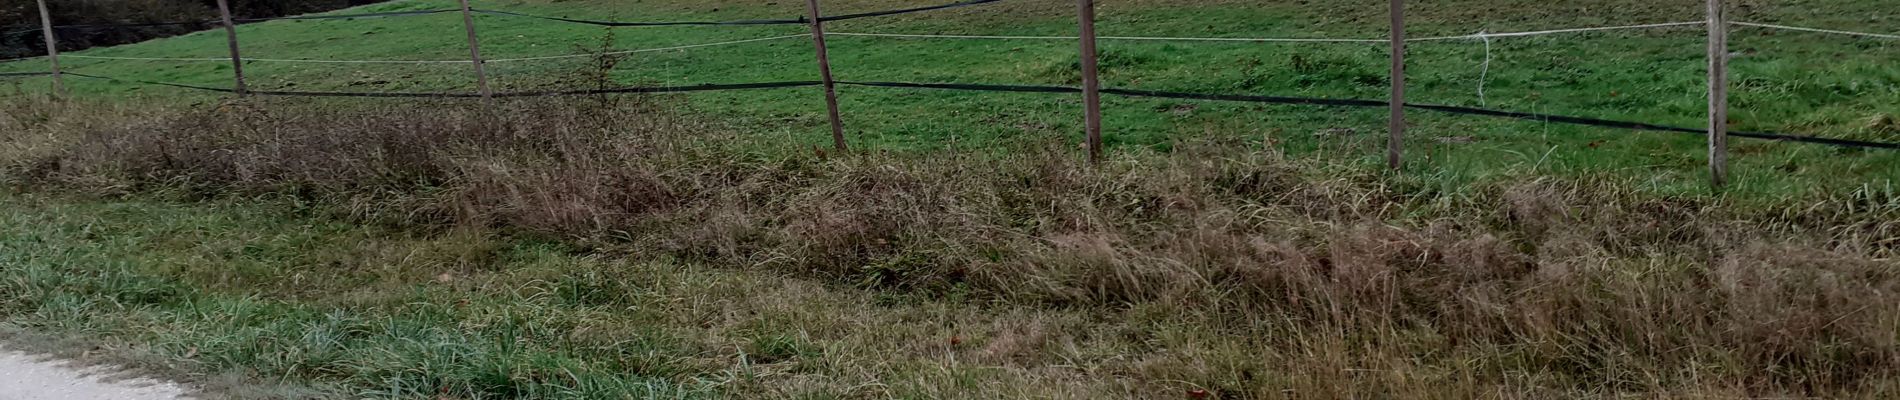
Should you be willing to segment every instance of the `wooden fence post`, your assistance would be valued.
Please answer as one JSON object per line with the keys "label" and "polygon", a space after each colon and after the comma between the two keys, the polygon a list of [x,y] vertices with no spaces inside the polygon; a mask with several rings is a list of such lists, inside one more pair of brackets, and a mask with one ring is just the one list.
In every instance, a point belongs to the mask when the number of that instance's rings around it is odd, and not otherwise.
{"label": "wooden fence post", "polygon": [[56,36],[46,0],[38,0],[38,6],[44,39],[50,63],[54,91],[56,96],[63,96],[67,93],[63,80],[63,74],[59,62]]}
{"label": "wooden fence post", "polygon": [[235,80],[234,92],[240,98],[246,97],[248,93],[247,83],[245,78],[237,33],[227,0],[216,0],[221,15],[221,19],[227,34],[227,39]]}
{"label": "wooden fence post", "polygon": [[1403,0],[1390,0],[1391,38],[1391,84],[1389,130],[1386,156],[1389,168],[1399,170],[1402,165],[1403,136],[1406,128],[1405,113],[1405,90],[1406,82],[1405,65],[1406,45]]}
{"label": "wooden fence post", "polygon": [[818,0],[807,0],[810,29],[815,49],[815,53],[821,77],[834,144],[834,149],[841,153],[848,150],[844,135],[835,87],[835,83],[829,61],[821,11]]}
{"label": "wooden fence post", "polygon": [[1100,107],[1100,83],[1098,77],[1098,64],[1097,39],[1094,26],[1095,12],[1095,0],[1078,0],[1078,17],[1080,29],[1080,62],[1085,116],[1086,144],[1091,165],[1099,164],[1102,156],[1102,119]]}
{"label": "wooden fence post", "polygon": [[1727,44],[1728,30],[1723,0],[1707,0],[1709,22],[1708,61],[1709,65],[1708,72],[1709,97],[1708,108],[1708,151],[1712,185],[1716,188],[1721,188],[1726,184],[1728,172],[1727,157],[1728,72],[1727,68],[1728,54]]}
{"label": "wooden fence post", "polygon": [[493,93],[486,77],[485,64],[482,58],[476,28],[473,20],[471,8],[467,0],[459,0],[464,22],[467,39],[471,55],[471,59],[476,78],[479,93],[486,100],[492,98]]}

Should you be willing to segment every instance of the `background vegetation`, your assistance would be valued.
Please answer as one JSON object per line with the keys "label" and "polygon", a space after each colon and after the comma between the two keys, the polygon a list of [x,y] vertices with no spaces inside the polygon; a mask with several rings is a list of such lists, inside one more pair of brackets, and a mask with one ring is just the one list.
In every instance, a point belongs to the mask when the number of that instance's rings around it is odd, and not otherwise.
{"label": "background vegetation", "polygon": [[[131,24],[212,20],[218,17],[215,0],[48,0],[55,25]],[[36,0],[0,0],[0,59],[45,55],[45,48]],[[60,31],[60,48],[64,51],[131,43],[207,29],[209,25],[183,25],[115,28],[105,29],[64,29]],[[330,10],[379,2],[384,0],[230,0],[233,16],[240,18],[274,17]]]}
{"label": "background vegetation", "polygon": [[[1419,42],[1410,54],[1412,101],[1698,126],[1705,117],[1704,46],[1700,27],[1494,39],[1488,73],[1483,41]],[[1900,141],[1900,74],[1887,66],[1900,52],[1900,42],[1737,27],[1734,40],[1734,128],[1884,141]],[[1560,174],[1612,173],[1642,181],[1648,189],[1672,195],[1706,192],[1704,139],[1695,135],[1627,131],[1415,112],[1406,161],[1452,187],[1478,180],[1498,170],[1535,166]],[[1386,50],[1379,44],[1191,43],[1109,41],[1103,46],[1107,86],[1178,91],[1383,99]],[[983,93],[848,87],[841,94],[851,142],[865,150],[930,151],[953,147],[975,151],[1023,137],[1074,141],[1080,137],[1079,96]],[[1111,146],[1163,149],[1180,138],[1214,135],[1274,144],[1298,156],[1325,147],[1367,149],[1345,154],[1365,163],[1378,163],[1385,111],[1109,97],[1106,138]],[[831,40],[839,79],[1074,85],[1075,45],[1066,41],[923,40],[840,37]],[[1380,37],[1385,33],[1385,2],[1370,0],[1320,2],[1146,1],[1104,2],[1100,22],[1103,35],[1257,37]],[[459,15],[441,14],[421,17],[269,22],[240,28],[247,54],[256,58],[339,60],[459,60],[468,57]],[[1553,3],[1521,0],[1463,0],[1414,4],[1409,13],[1415,37],[1699,20],[1704,3],[1692,0]],[[501,16],[477,16],[487,57],[495,59],[662,47],[803,33],[805,26],[604,28]],[[722,47],[632,54],[612,62],[609,85],[722,83],[816,79],[809,40],[790,39]],[[1900,154],[1738,139],[1733,150],[1734,191],[1772,198],[1817,184],[1838,191],[1900,175]],[[371,91],[474,91],[467,65],[309,64],[254,62],[246,70],[257,89]],[[1012,1],[990,5],[832,24],[834,31],[1024,35],[1071,35],[1074,7],[1066,2]],[[676,112],[704,115],[742,130],[777,135],[810,147],[830,144],[821,96],[815,88],[693,94]],[[740,2],[476,1],[476,6],[548,15],[647,21],[782,18],[804,14],[800,4]],[[1861,0],[1735,2],[1734,19],[1883,32],[1900,31],[1881,5]],[[224,63],[68,59],[72,71],[115,77],[229,87],[230,69]],[[600,59],[492,63],[489,69],[501,90],[597,87]],[[222,31],[80,53],[101,56],[215,58],[227,56]],[[80,96],[147,94],[178,101],[211,101],[215,95],[128,83],[72,78]],[[832,14],[916,5],[892,0],[839,0],[825,3]],[[420,0],[372,5],[359,11],[427,10],[454,7],[452,0]],[[44,70],[40,62],[0,64],[3,71]],[[28,90],[44,90],[45,78],[15,80]],[[401,99],[363,104],[401,104]]]}

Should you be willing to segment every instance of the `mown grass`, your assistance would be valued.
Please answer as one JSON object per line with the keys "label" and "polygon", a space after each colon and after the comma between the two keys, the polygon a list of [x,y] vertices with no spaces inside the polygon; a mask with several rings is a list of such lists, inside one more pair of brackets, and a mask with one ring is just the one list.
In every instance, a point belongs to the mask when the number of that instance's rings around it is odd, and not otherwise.
{"label": "mown grass", "polygon": [[[220,108],[182,110],[67,103],[13,103],[0,176],[18,191],[6,201],[5,311],[12,324],[147,357],[142,363],[200,381],[282,385],[232,393],[254,397],[311,390],[318,396],[496,398],[569,397],[902,398],[1135,398],[1217,396],[1222,398],[1889,397],[1900,365],[1900,265],[1895,264],[1900,201],[1892,187],[1803,192],[1778,203],[1717,196],[1659,196],[1615,175],[1555,179],[1529,169],[1450,191],[1431,176],[1392,176],[1364,164],[1295,158],[1273,148],[1218,138],[1180,141],[1165,151],[1119,153],[1099,169],[1078,165],[1066,144],[1052,140],[1015,142],[1005,151],[835,155],[762,151],[768,140],[666,113],[666,97],[475,106],[433,104],[375,111],[327,103],[233,103]],[[134,199],[115,206],[88,199]]]}
{"label": "mown grass", "polygon": [[[1696,26],[1666,30],[1495,39],[1490,72],[1483,72],[1484,43],[1473,41],[1429,42],[1413,45],[1411,82],[1414,101],[1700,126],[1704,105],[1702,34]],[[1736,28],[1734,128],[1889,141],[1900,138],[1894,115],[1900,107],[1900,76],[1887,66],[1897,42]],[[1530,168],[1574,176],[1608,173],[1644,180],[1650,189],[1670,196],[1707,192],[1703,140],[1693,135],[1633,132],[1418,113],[1408,145],[1412,173],[1434,176],[1448,187],[1470,184],[1502,171]],[[1385,96],[1385,50],[1379,45],[1114,42],[1104,44],[1104,78],[1109,86],[1182,91],[1379,99]],[[1021,138],[1079,138],[1079,105],[1071,96],[946,92],[851,87],[844,89],[844,108],[851,140],[863,149],[988,151]],[[1213,135],[1272,143],[1297,155],[1340,146],[1358,150],[1327,154],[1369,164],[1378,162],[1383,111],[1111,98],[1107,106],[1108,142],[1122,148],[1166,148],[1182,138]],[[1076,81],[1074,45],[1063,41],[910,40],[836,37],[832,54],[840,79],[865,81],[982,82],[1070,85]],[[1202,36],[1379,37],[1385,20],[1381,1],[1242,3],[1236,1],[1111,1],[1102,5],[1103,35]],[[240,32],[252,57],[332,59],[459,59],[465,57],[458,17],[439,14],[431,17],[266,23],[246,26]],[[1549,2],[1468,0],[1414,5],[1411,25],[1416,36],[1697,20],[1701,17],[1700,1]],[[1734,146],[1735,193],[1772,198],[1811,188],[1840,191],[1900,176],[1894,153],[1738,140]],[[801,33],[800,26],[606,29],[507,17],[479,16],[489,58],[541,56],[614,48],[648,48]],[[808,41],[789,40],[685,51],[636,54],[616,64],[610,74],[620,85],[808,80],[816,77]],[[806,147],[828,144],[821,97],[812,89],[693,94],[681,109]],[[313,65],[253,63],[247,70],[257,88],[380,91],[473,90],[466,66]],[[1021,1],[892,18],[845,21],[831,26],[836,31],[1037,35],[1067,35],[1074,30],[1069,3]],[[765,18],[801,15],[800,4],[568,1],[477,1],[477,6],[552,15],[640,20]],[[1735,19],[1884,32],[1897,31],[1876,1],[1738,2]],[[218,86],[228,83],[228,66],[214,63],[108,62],[74,59],[75,72]],[[590,60],[491,64],[497,85],[507,89],[592,86],[575,71],[591,71]],[[158,57],[217,57],[223,54],[221,33],[204,33],[81,54]],[[76,81],[82,95],[156,94],[179,102],[174,89]],[[826,3],[837,13],[915,5],[909,2],[856,0]],[[425,0],[383,4],[356,11],[450,8],[452,1]],[[1482,102],[1475,96],[1482,77],[1487,92]],[[37,68],[30,63],[13,63],[3,68]]]}

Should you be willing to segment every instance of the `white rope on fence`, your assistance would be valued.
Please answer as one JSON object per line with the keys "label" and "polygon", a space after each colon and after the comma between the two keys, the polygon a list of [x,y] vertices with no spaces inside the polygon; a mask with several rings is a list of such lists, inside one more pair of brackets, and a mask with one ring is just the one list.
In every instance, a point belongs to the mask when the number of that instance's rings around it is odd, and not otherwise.
{"label": "white rope on fence", "polygon": [[215,61],[229,61],[229,58],[158,58],[136,57],[121,57],[93,56],[66,54],[60,56],[64,58],[83,59],[122,60],[151,61],[167,61],[190,62]]}
{"label": "white rope on fence", "polygon": [[[1096,36],[1096,40],[1151,40],[1151,42],[1349,42],[1349,44],[1384,44],[1390,40],[1349,40],[1349,38],[1174,38],[1174,36]],[[1081,40],[1081,36],[984,36],[984,34],[868,34],[868,32],[824,32],[833,36],[868,36],[868,38],[950,38],[950,40]]]}
{"label": "white rope on fence", "polygon": [[747,43],[807,37],[812,35],[808,33],[800,34],[719,42],[657,48],[639,49],[596,53],[550,56],[486,60],[490,63],[546,60],[576,58],[596,57],[603,56],[678,50],[729,45]]}
{"label": "white rope on fence", "polygon": [[[1500,33],[1481,33],[1465,35],[1416,38],[1407,41],[1485,40],[1490,38],[1513,37],[1620,30],[1641,29],[1705,25],[1707,21],[1680,22],[1617,26],[1561,29],[1540,31]],[[1263,42],[1354,43],[1389,43],[1387,39],[1329,38],[1240,38],[1218,37],[1162,37],[1140,36],[1099,36],[1098,40],[1163,41]],[[827,32],[828,35],[874,37],[907,38],[978,39],[1028,40],[1079,40],[1078,36],[1009,36],[985,35],[918,34]]]}
{"label": "white rope on fence", "polygon": [[[790,35],[668,47],[630,50],[596,53],[551,56],[485,60],[486,63],[528,61],[577,58],[689,49],[805,37],[811,34]],[[325,60],[245,58],[245,62],[314,63],[347,64],[471,64],[471,60]],[[182,58],[61,55],[69,58],[111,60],[185,62],[229,62],[231,58]]]}
{"label": "white rope on fence", "polygon": [[[1485,93],[1485,86],[1488,82],[1488,75],[1493,59],[1493,55],[1491,37],[1487,36],[1482,36],[1485,54],[1481,69],[1480,79],[1477,86],[1477,94],[1480,106],[1488,106],[1487,99]],[[1484,35],[1486,32],[1480,32],[1479,35]]]}
{"label": "white rope on fence", "polygon": [[827,36],[851,36],[905,38],[932,38],[955,39],[992,39],[1015,40],[1080,40],[1079,36],[1001,36],[979,35],[954,35],[932,34],[906,34],[872,33],[826,32]]}
{"label": "white rope on fence", "polygon": [[1813,28],[1757,23],[1743,22],[1731,22],[1731,24],[1736,25],[1764,28],[1788,30],[1845,35],[1875,38],[1900,40],[1900,35],[1836,30]]}
{"label": "white rope on fence", "polygon": [[1616,26],[1602,27],[1574,28],[1537,31],[1498,33],[1487,33],[1483,32],[1466,35],[1430,37],[1408,39],[1408,41],[1429,41],[1466,40],[1511,37],[1537,36],[1542,35],[1592,32],[1619,30],[1646,29],[1688,26],[1706,26],[1707,20],[1697,21]]}
{"label": "white rope on fence", "polygon": [[1319,38],[1223,38],[1201,37],[1140,37],[1118,36],[1104,36],[1097,39],[1110,40],[1153,41],[1210,41],[1233,42],[1290,42],[1299,43],[1303,42],[1310,43],[1386,43],[1390,40],[1376,39]]}
{"label": "white rope on fence", "polygon": [[[1581,28],[1505,33],[1480,33],[1467,35],[1415,38],[1406,41],[1482,40],[1488,43],[1490,38],[1513,37],[1618,30],[1703,25],[1706,21]],[[1152,41],[1252,42],[1311,43],[1387,43],[1384,39],[1329,38],[1256,38],[1198,37],[1119,36],[1101,36],[1101,40]],[[691,49],[807,37],[811,34],[796,34],[780,36],[677,46],[595,53],[485,60],[489,63],[551,60]],[[909,38],[1032,40],[1080,40],[1078,36],[1031,36],[916,34],[828,32],[828,35],[845,36]],[[308,63],[331,64],[470,64],[471,60],[325,60],[245,58],[248,62]],[[62,55],[69,58],[111,60],[181,62],[228,62],[230,58],[183,58]],[[1888,35],[1736,22],[1741,25],[1900,39],[1900,35]]]}
{"label": "white rope on fence", "polygon": [[1481,40],[1483,45],[1484,57],[1480,67],[1480,77],[1476,87],[1476,93],[1480,106],[1488,106],[1485,90],[1494,56],[1492,38],[1522,37],[1557,34],[1595,32],[1617,30],[1648,29],[1688,26],[1705,26],[1708,21],[1697,21],[1583,28],[1576,28],[1536,31],[1500,33],[1491,33],[1483,31],[1468,35],[1431,37],[1412,39],[1406,41]]}

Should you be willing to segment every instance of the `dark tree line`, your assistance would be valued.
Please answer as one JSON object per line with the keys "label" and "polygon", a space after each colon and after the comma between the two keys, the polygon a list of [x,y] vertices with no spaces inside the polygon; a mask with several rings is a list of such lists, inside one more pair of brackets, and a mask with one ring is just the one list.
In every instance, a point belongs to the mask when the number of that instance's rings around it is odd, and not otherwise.
{"label": "dark tree line", "polygon": [[[215,0],[47,0],[54,25],[129,24],[212,20],[218,17]],[[36,0],[0,0],[0,59],[44,55],[44,48]],[[133,27],[62,29],[58,31],[60,49],[64,51],[137,42],[217,27],[211,24]],[[331,10],[384,1],[380,0],[229,0],[234,16],[241,18],[273,17]]]}

